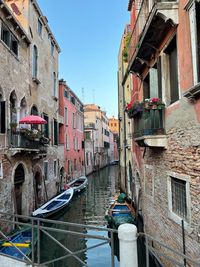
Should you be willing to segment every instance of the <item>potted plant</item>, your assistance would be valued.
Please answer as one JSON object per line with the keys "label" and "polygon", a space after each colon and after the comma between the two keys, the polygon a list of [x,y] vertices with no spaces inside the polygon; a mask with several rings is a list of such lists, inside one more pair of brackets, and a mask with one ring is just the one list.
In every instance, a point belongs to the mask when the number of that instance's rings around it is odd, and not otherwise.
{"label": "potted plant", "polygon": [[131,100],[131,102],[127,104],[126,109],[125,109],[129,117],[130,118],[131,118],[137,115],[138,114],[140,114],[143,110],[143,108],[142,103],[141,103],[138,101],[133,102],[133,100]]}
{"label": "potted plant", "polygon": [[10,127],[12,131],[12,132],[16,132],[17,124],[16,122],[10,122]]}

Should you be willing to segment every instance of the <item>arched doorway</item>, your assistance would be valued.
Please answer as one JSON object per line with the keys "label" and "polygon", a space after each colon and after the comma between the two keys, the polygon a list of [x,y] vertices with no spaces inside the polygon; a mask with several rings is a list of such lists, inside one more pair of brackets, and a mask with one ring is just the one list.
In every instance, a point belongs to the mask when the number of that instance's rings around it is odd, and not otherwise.
{"label": "arched doorway", "polygon": [[40,173],[41,172],[36,171],[38,172],[35,173],[33,187],[34,185],[34,198],[35,208],[38,208],[42,203],[42,177]]}
{"label": "arched doorway", "polygon": [[15,213],[19,215],[22,215],[22,190],[23,184],[25,180],[25,177],[24,168],[22,164],[19,164],[16,169],[15,171],[14,178],[14,203]]}

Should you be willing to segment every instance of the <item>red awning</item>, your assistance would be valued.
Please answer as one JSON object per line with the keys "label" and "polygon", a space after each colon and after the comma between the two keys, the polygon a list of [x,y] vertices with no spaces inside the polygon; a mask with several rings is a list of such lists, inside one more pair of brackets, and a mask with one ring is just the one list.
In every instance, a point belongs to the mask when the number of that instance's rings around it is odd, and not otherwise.
{"label": "red awning", "polygon": [[45,124],[48,122],[41,117],[36,115],[30,115],[25,117],[21,119],[20,118],[19,124]]}

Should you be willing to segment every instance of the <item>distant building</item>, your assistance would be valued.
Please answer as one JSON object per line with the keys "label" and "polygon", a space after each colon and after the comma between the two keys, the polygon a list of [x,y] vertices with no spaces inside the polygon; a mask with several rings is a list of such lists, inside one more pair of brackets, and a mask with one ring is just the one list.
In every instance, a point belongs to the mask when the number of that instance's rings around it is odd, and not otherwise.
{"label": "distant building", "polygon": [[114,119],[114,115],[112,118],[109,118],[109,129],[112,134],[111,133],[110,140],[113,138],[113,156],[111,161],[118,161],[119,159],[118,151],[119,141],[119,120],[115,118]]}
{"label": "distant building", "polygon": [[84,122],[83,111],[83,104],[71,89],[69,88],[64,80],[59,80],[59,114],[64,117],[64,121],[63,126],[60,126],[60,138],[64,143],[64,151],[63,151],[65,159],[65,171],[67,180],[74,178],[78,178],[80,176],[85,174],[84,161],[84,131],[83,126]]}
{"label": "distant building", "polygon": [[95,129],[94,134],[94,168],[97,169],[107,166],[109,163],[108,151],[110,147],[109,138],[109,134],[108,119],[105,112],[100,109],[100,107],[94,104],[86,104],[88,105],[84,105],[84,125],[93,124]]}
{"label": "distant building", "polygon": [[93,123],[88,123],[84,125],[85,144],[85,160],[86,176],[94,171],[94,139],[96,132],[95,134],[96,129],[95,128],[95,124]]}

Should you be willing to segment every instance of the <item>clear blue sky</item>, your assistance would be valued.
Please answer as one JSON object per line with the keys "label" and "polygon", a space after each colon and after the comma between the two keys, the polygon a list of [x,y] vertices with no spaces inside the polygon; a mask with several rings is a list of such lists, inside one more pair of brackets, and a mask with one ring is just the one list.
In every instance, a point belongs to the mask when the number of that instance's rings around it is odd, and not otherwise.
{"label": "clear blue sky", "polygon": [[38,3],[43,13],[48,19],[49,25],[61,49],[59,60],[59,78],[63,78],[69,86],[85,104],[90,103],[94,103],[98,105],[107,112],[107,116],[118,115],[117,85],[117,70],[118,54],[121,37],[125,26],[129,21],[129,13],[127,10],[129,0],[60,0],[56,1],[50,0],[38,0]]}

